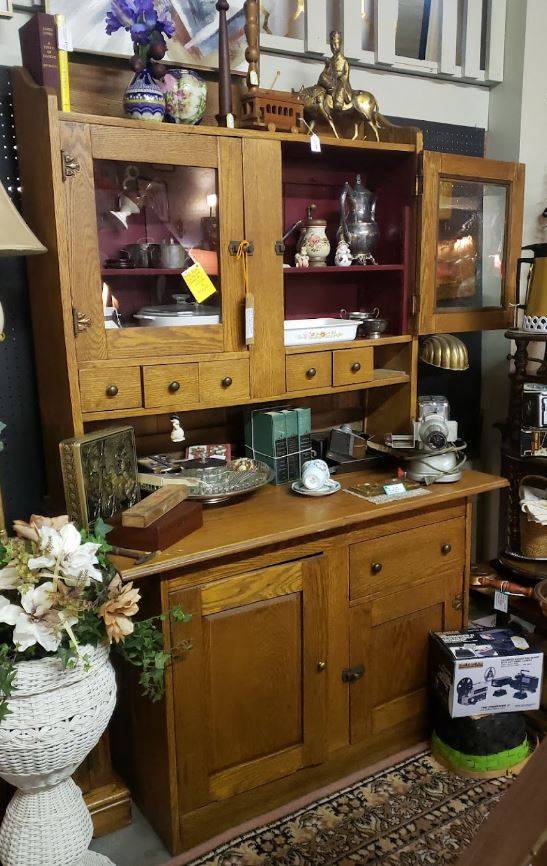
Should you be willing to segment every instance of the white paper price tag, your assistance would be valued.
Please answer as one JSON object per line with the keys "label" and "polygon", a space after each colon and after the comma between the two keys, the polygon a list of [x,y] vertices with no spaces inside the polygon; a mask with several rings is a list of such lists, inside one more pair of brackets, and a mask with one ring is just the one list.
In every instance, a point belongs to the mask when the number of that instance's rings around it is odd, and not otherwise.
{"label": "white paper price tag", "polygon": [[253,86],[258,86],[259,84],[259,80],[257,72],[254,69],[250,71],[249,78],[250,84]]}
{"label": "white paper price tag", "polygon": [[246,344],[251,344],[254,340],[254,307],[247,307],[245,310],[245,330]]}
{"label": "white paper price tag", "polygon": [[508,612],[508,605],[509,595],[501,590],[495,590],[494,601],[494,609],[504,613]]}
{"label": "white paper price tag", "polygon": [[394,483],[390,484],[384,485],[384,490],[386,495],[390,496],[401,495],[406,493],[406,489],[403,483]]}
{"label": "white paper price tag", "polygon": [[57,33],[58,49],[70,52],[73,50],[72,39],[70,27],[64,16],[60,15],[56,18],[57,24]]}
{"label": "white paper price tag", "polygon": [[310,145],[312,153],[321,153],[321,144],[319,136],[315,133],[313,133],[310,138]]}

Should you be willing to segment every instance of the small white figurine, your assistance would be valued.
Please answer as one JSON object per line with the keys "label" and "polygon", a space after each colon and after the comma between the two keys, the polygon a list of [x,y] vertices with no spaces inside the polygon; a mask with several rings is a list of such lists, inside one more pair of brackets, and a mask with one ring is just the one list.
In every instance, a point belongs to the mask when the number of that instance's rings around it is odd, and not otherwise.
{"label": "small white figurine", "polygon": [[185,433],[181,426],[180,418],[175,415],[170,418],[173,428],[170,436],[172,443],[181,443],[185,441]]}
{"label": "small white figurine", "polygon": [[338,243],[335,255],[335,265],[339,267],[347,267],[352,266],[353,258],[349,244],[342,238],[341,238]]}
{"label": "small white figurine", "polygon": [[310,264],[310,260],[306,246],[305,245],[301,247],[300,252],[297,252],[295,256],[295,264],[297,268],[308,268]]}

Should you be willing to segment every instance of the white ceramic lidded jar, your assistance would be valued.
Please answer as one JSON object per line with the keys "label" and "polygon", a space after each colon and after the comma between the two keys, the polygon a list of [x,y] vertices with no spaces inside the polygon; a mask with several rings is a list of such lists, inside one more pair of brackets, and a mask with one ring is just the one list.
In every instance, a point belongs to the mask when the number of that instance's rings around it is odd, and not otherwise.
{"label": "white ceramic lidded jar", "polygon": [[318,267],[325,266],[327,258],[331,250],[331,246],[326,233],[327,221],[322,219],[314,219],[314,212],[317,206],[313,203],[307,207],[307,218],[302,227],[297,250],[300,253],[304,247],[309,258],[309,263],[310,267]]}

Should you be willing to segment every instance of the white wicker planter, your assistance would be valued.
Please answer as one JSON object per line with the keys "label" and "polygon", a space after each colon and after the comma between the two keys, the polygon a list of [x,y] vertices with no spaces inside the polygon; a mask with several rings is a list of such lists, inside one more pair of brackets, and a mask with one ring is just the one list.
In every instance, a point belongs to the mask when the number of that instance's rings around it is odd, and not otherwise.
{"label": "white wicker planter", "polygon": [[107,647],[85,647],[82,652],[91,660],[88,671],[80,664],[73,670],[64,671],[57,660],[52,658],[18,664],[14,692],[9,702],[11,712],[0,725],[0,776],[18,788],[8,807],[0,831],[0,861],[5,866],[86,866],[112,863],[107,858],[87,851],[92,835],[92,822],[80,791],[70,777],[97,743],[110,720],[116,702],[116,682]]}

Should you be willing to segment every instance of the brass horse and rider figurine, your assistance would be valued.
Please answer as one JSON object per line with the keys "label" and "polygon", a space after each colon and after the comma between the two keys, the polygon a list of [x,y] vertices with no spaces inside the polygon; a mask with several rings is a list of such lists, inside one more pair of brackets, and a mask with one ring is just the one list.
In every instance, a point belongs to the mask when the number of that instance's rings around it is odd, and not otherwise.
{"label": "brass horse and rider figurine", "polygon": [[336,137],[340,138],[336,124],[346,119],[355,125],[353,139],[358,139],[360,126],[368,124],[373,131],[377,141],[380,141],[380,130],[394,126],[380,113],[378,104],[372,93],[365,91],[353,91],[350,82],[350,65],[343,52],[341,32],[335,30],[330,33],[330,45],[333,56],[327,60],[317,84],[311,87],[302,87],[297,95],[304,106],[304,117],[309,131],[313,134],[319,121],[323,120],[327,122]]}

